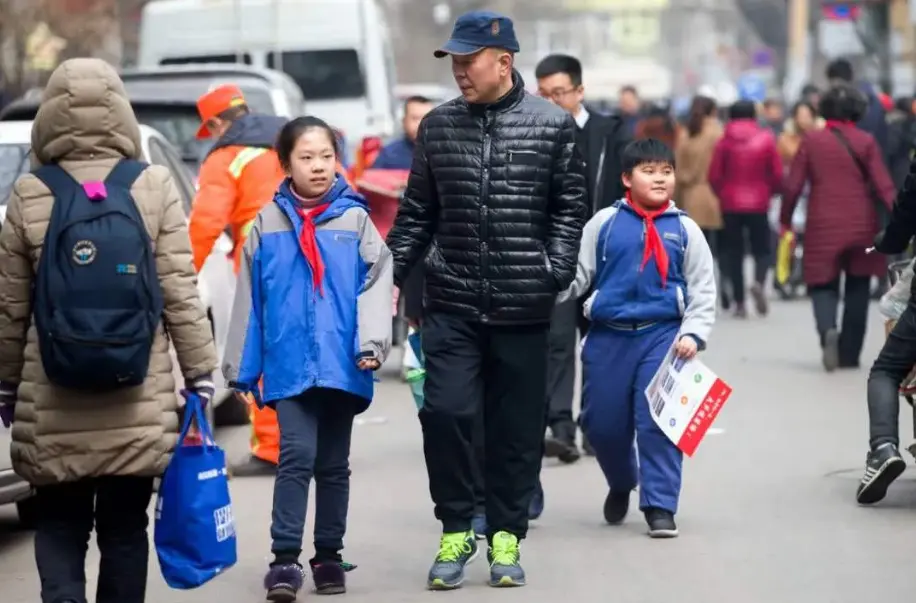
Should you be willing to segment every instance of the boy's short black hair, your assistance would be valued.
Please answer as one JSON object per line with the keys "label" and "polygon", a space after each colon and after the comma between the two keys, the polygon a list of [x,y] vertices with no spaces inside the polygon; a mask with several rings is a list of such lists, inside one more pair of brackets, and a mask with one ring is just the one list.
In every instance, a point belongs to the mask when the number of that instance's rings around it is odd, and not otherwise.
{"label": "boy's short black hair", "polygon": [[633,140],[625,148],[622,154],[622,172],[626,174],[630,174],[640,165],[651,163],[660,163],[667,164],[674,168],[675,164],[674,152],[664,143],[659,140],[651,138]]}
{"label": "boy's short black hair", "polygon": [[559,73],[563,73],[569,76],[572,85],[575,87],[581,86],[583,79],[583,72],[581,62],[573,56],[564,54],[551,54],[540,61],[535,68],[535,75],[536,79],[542,79]]}

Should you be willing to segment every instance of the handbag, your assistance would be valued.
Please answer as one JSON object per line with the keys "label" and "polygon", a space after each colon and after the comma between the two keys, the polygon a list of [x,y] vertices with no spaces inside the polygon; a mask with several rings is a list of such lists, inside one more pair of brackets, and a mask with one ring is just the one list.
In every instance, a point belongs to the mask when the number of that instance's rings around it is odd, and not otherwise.
{"label": "handbag", "polygon": [[867,187],[869,195],[874,204],[878,216],[879,228],[882,229],[886,227],[890,218],[890,213],[882,197],[875,186],[871,177],[868,169],[860,157],[856,154],[848,140],[837,127],[829,127],[829,129],[843,146],[856,165]]}
{"label": "handbag", "polygon": [[[215,443],[199,397],[191,393],[187,398],[179,442],[160,484],[155,514],[155,546],[163,577],[169,586],[176,589],[191,589],[199,587],[222,573],[237,562],[237,541],[228,484],[228,475],[225,453]],[[188,439],[193,420],[197,425],[201,438]]]}

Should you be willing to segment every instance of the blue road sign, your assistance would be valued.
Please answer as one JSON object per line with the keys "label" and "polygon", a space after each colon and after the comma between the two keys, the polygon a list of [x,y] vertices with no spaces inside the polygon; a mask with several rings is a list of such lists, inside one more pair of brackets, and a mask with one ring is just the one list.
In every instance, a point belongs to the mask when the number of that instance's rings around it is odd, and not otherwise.
{"label": "blue road sign", "polygon": [[737,84],[739,98],[743,100],[748,100],[756,102],[762,102],[766,97],[766,84],[759,76],[751,74],[745,74],[740,77]]}

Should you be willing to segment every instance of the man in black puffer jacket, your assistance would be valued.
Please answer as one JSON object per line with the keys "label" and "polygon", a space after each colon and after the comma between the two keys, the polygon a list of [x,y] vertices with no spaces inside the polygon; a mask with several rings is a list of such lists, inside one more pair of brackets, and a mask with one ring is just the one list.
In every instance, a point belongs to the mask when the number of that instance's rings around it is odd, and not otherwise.
{"label": "man in black puffer jacket", "polygon": [[448,589],[461,585],[465,564],[478,552],[471,525],[474,509],[472,436],[475,414],[483,407],[486,425],[485,478],[492,586],[524,585],[525,576],[519,564],[518,543],[527,533],[528,505],[536,487],[545,428],[548,327],[556,297],[575,277],[580,235],[587,216],[584,164],[574,145],[576,123],[563,109],[525,92],[521,76],[513,69],[514,55],[519,49],[509,18],[487,11],[475,11],[458,18],[450,40],[435,56],[451,56],[453,73],[463,96],[433,109],[421,123],[407,189],[387,242],[394,258],[396,283],[400,286],[425,253],[426,283],[422,335],[427,374],[425,404],[420,413],[431,493],[443,530],[440,551],[429,573],[429,588]]}

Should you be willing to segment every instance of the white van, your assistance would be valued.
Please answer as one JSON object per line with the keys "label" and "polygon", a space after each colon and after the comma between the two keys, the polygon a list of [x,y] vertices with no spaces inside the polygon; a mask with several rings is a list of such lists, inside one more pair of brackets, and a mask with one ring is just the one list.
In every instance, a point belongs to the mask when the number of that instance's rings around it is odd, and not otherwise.
{"label": "white van", "polygon": [[229,63],[238,62],[281,70],[290,75],[302,89],[309,111],[343,132],[352,149],[366,136],[390,137],[395,129],[397,103],[392,92],[396,81],[389,29],[378,0],[155,0],[145,5],[142,15],[140,43],[140,65],[146,67],[192,63]]}

